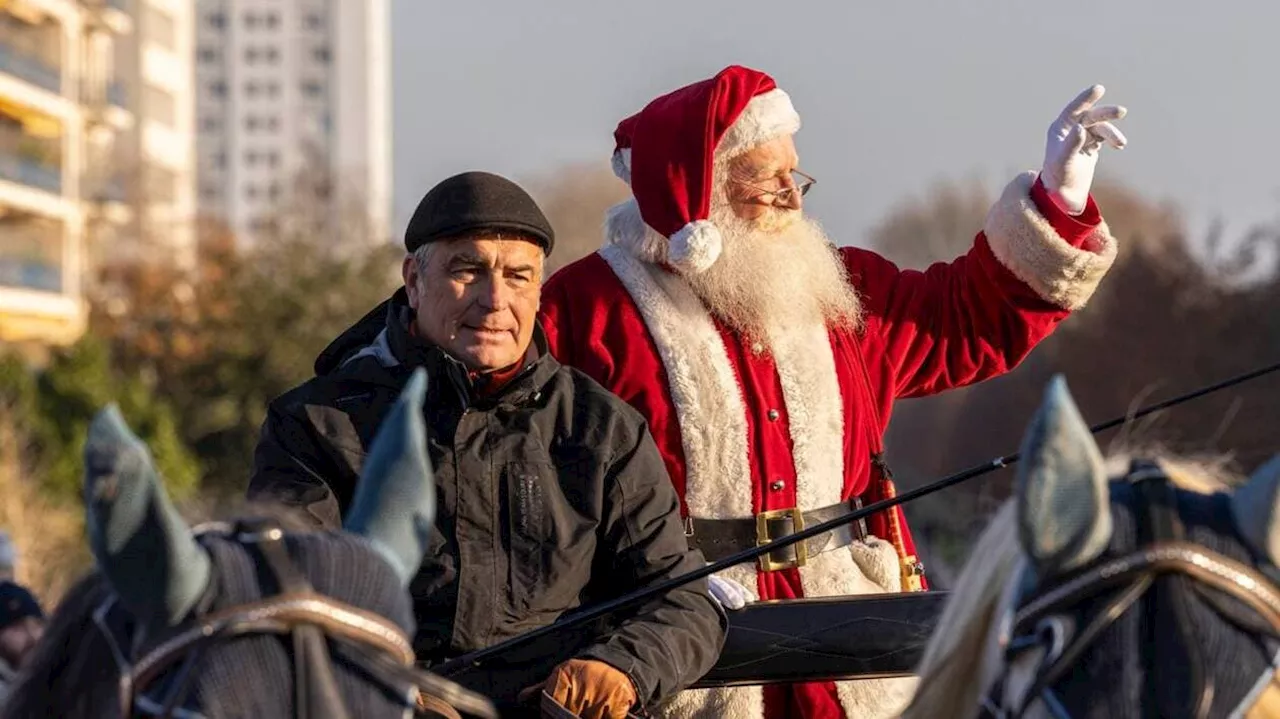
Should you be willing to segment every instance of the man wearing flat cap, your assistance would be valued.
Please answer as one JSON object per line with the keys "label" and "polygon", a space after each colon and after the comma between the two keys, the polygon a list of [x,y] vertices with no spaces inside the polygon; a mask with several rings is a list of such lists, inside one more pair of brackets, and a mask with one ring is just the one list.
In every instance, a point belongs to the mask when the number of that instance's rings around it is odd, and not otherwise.
{"label": "man wearing flat cap", "polygon": [[[418,628],[414,650],[428,666],[554,622],[568,612],[695,570],[706,562],[685,540],[674,489],[647,426],[639,413],[578,371],[561,366],[550,354],[538,319],[544,258],[554,247],[554,232],[535,202],[519,186],[497,175],[471,171],[440,182],[421,201],[405,232],[404,287],[332,342],[315,361],[315,377],[271,402],[255,456],[249,498],[277,500],[301,508],[320,527],[339,528],[371,441],[413,370],[421,366],[429,375],[425,417],[440,506],[428,550],[413,586]],[[503,661],[503,669],[459,681],[494,698],[505,715],[517,716],[524,690],[541,686],[565,707],[583,717],[623,717],[631,709],[653,706],[693,683],[716,662],[727,629],[724,615],[701,580],[668,593],[607,624],[557,639],[557,653],[534,648]]]}

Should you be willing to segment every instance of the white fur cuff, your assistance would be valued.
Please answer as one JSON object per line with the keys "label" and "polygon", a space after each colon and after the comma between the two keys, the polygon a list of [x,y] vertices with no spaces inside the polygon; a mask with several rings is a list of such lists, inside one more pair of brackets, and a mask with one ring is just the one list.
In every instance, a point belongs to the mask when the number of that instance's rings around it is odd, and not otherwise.
{"label": "white fur cuff", "polygon": [[986,219],[985,233],[996,258],[1017,277],[1029,286],[1043,299],[1066,309],[1075,310],[1085,305],[1115,260],[1117,244],[1105,222],[1101,223],[1086,240],[1084,249],[1072,247],[1056,232],[1046,218],[1039,212],[1029,194],[1036,178],[1034,171],[1019,175],[1006,187],[1000,199],[993,205]]}

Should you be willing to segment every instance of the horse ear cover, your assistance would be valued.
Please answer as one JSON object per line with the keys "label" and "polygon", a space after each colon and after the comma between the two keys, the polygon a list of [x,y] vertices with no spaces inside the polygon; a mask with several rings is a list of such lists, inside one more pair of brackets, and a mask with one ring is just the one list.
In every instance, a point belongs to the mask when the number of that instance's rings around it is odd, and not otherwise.
{"label": "horse ear cover", "polygon": [[1015,489],[1020,544],[1041,578],[1081,567],[1101,555],[1110,541],[1113,529],[1110,507],[1109,486],[1101,454],[1061,375],[1055,375],[1047,387],[1043,401],[1024,438]]}
{"label": "horse ear cover", "polygon": [[97,414],[90,425],[84,452],[84,495],[87,535],[98,567],[124,606],[148,628],[161,629],[176,626],[186,617],[209,586],[212,562],[168,497],[145,444],[132,433],[116,405],[111,404]]}
{"label": "horse ear cover", "polygon": [[1231,509],[1238,532],[1254,552],[1268,561],[1274,566],[1280,567],[1280,455],[1276,455],[1254,473],[1246,484],[1238,488],[1231,496]]}

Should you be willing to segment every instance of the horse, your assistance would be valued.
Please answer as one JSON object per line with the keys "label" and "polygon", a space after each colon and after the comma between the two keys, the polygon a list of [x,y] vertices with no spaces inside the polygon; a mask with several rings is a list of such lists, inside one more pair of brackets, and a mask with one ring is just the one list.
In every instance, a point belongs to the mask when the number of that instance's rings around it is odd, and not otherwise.
{"label": "horse", "polygon": [[427,379],[420,369],[415,373],[377,433],[342,531],[309,531],[280,511],[259,511],[192,529],[178,514],[164,490],[147,448],[130,430],[114,404],[102,409],[91,422],[84,453],[86,530],[97,567],[74,586],[52,616],[46,632],[5,707],[3,717],[176,717],[180,719],[262,716],[336,719],[422,715],[497,717],[491,702],[415,667],[411,640],[415,628],[408,583],[420,565],[435,512],[434,486],[421,417]]}
{"label": "horse", "polygon": [[1013,497],[1003,504],[977,542],[918,665],[919,687],[903,718],[952,717],[1081,719],[1088,717],[1280,717],[1280,687],[1275,680],[1280,660],[1280,458],[1274,459],[1248,478],[1234,478],[1224,468],[1155,453],[1148,457],[1114,456],[1105,461],[1060,375],[1055,376],[1024,438]]}

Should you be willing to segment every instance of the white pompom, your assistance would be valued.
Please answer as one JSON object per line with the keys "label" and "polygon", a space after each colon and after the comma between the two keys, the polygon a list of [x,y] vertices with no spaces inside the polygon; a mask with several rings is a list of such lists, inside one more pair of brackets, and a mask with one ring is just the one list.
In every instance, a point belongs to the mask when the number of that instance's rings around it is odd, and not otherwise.
{"label": "white pompom", "polygon": [[689,274],[698,274],[707,270],[715,263],[722,251],[723,241],[720,231],[713,223],[707,220],[695,220],[682,228],[669,238],[670,242],[667,255],[667,262],[682,272]]}

